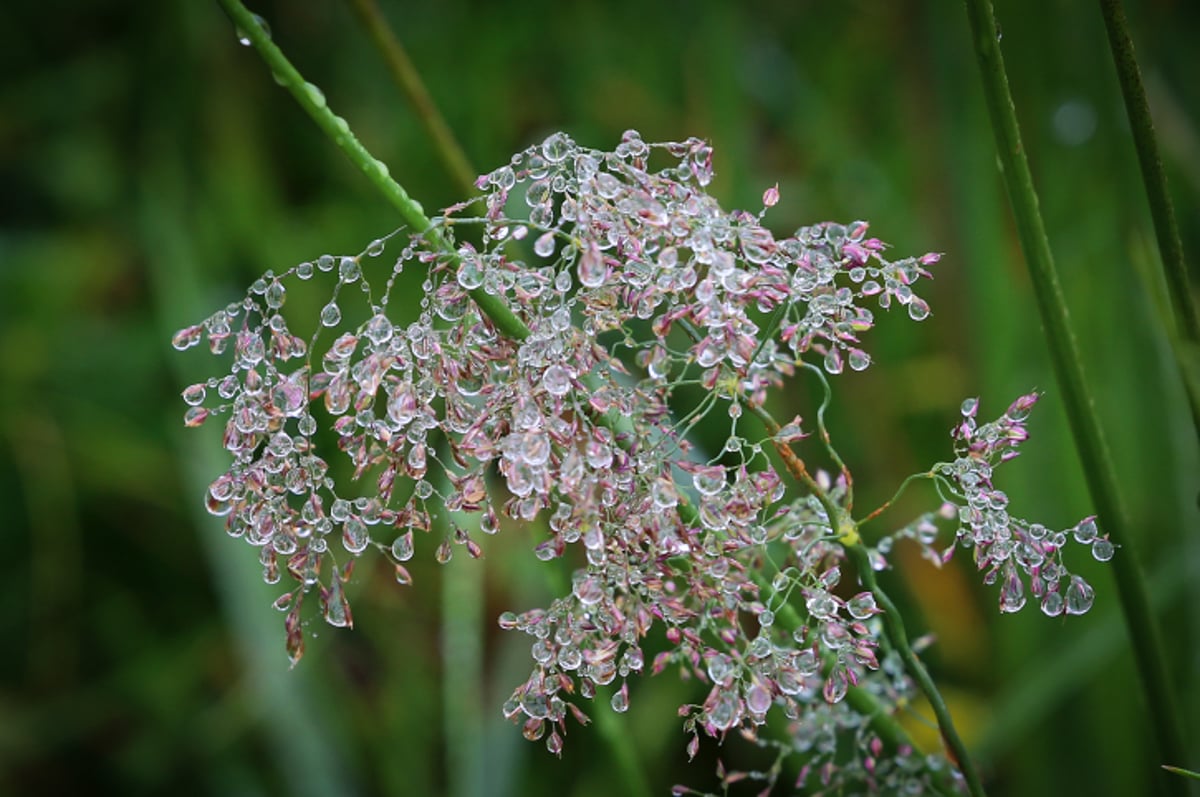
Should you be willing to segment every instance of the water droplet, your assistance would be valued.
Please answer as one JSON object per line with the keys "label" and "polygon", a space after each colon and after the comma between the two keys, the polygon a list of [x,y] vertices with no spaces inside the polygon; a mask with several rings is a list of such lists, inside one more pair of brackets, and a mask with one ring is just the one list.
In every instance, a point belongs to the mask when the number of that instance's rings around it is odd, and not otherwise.
{"label": "water droplet", "polygon": [[871,360],[870,356],[865,351],[855,348],[850,348],[847,353],[847,360],[852,370],[857,371],[862,371],[869,367]]}
{"label": "water droplet", "polygon": [[555,252],[555,234],[552,230],[544,233],[536,239],[534,246],[534,251],[539,257],[548,258]]}
{"label": "water droplet", "polygon": [[346,256],[342,258],[339,265],[339,277],[343,283],[351,283],[357,280],[361,275],[361,269],[358,260],[355,258]]}
{"label": "water droplet", "polygon": [[194,325],[180,330],[172,337],[172,344],[175,349],[182,351],[198,344],[202,340],[203,328],[201,325]]}
{"label": "water droplet", "polygon": [[835,347],[829,350],[824,359],[824,367],[827,372],[831,374],[840,374],[843,369],[843,363],[840,350]]}
{"label": "water droplet", "polygon": [[1091,586],[1082,578],[1078,576],[1072,576],[1066,592],[1065,600],[1067,613],[1073,615],[1080,615],[1086,613],[1092,606],[1094,602],[1094,592]]}
{"label": "water droplet", "polygon": [[325,272],[331,271],[335,264],[335,260],[333,256],[326,254],[320,256],[317,261],[317,266],[320,271]]}
{"label": "water droplet", "polygon": [[185,412],[184,419],[185,426],[194,428],[202,424],[210,414],[208,409],[193,406]]}
{"label": "water droplet", "polygon": [[335,571],[332,582],[327,594],[322,594],[324,613],[324,617],[329,624],[336,627],[353,628],[353,622],[350,607],[345,596],[341,579]]}
{"label": "water droplet", "polygon": [[206,396],[206,385],[203,383],[196,383],[186,388],[181,394],[185,403],[191,406],[195,406],[201,404],[204,400]]}
{"label": "water droplet", "polygon": [[1094,517],[1088,517],[1081,521],[1074,529],[1074,537],[1076,541],[1082,544],[1090,544],[1098,537],[1098,529]]}
{"label": "water droplet", "polygon": [[613,695],[610,702],[611,707],[614,712],[623,713],[627,711],[629,707],[629,700],[627,682],[623,682],[620,688]]}
{"label": "water droplet", "polygon": [[453,549],[450,540],[447,538],[441,542],[435,552],[435,559],[440,564],[446,564],[452,559],[453,553]]}
{"label": "water droplet", "polygon": [[[269,41],[271,35],[270,28],[264,19],[257,14],[253,14],[252,17],[254,23]],[[236,31],[239,43],[245,46],[251,46],[253,43],[249,33],[238,28]]]}
{"label": "water droplet", "polygon": [[589,288],[597,288],[603,285],[607,277],[607,268],[604,262],[602,254],[598,246],[594,243],[589,243],[581,257],[577,269],[581,284]]}
{"label": "water droplet", "polygon": [[369,243],[366,250],[366,254],[372,257],[376,257],[380,255],[384,252],[386,242],[382,239],[375,239]]}
{"label": "water droplet", "polygon": [[295,272],[298,277],[303,280],[307,280],[311,278],[314,272],[314,267],[311,262],[305,261],[296,266]]}
{"label": "water droplet", "polygon": [[398,537],[392,542],[391,551],[394,558],[399,561],[407,561],[412,558],[414,551],[412,531],[410,531],[405,534]]}
{"label": "water droplet", "polygon": [[366,324],[365,331],[368,338],[376,345],[382,345],[393,337],[394,329],[392,322],[382,313],[377,313]]}
{"label": "water droplet", "polygon": [[1051,617],[1060,615],[1063,611],[1064,607],[1064,600],[1061,594],[1056,591],[1046,593],[1041,602],[1041,609],[1046,615]]}
{"label": "water droplet", "polygon": [[321,89],[314,84],[306,82],[304,86],[306,92],[314,104],[320,108],[324,108],[326,104],[326,99]]}
{"label": "water droplet", "polygon": [[908,313],[911,319],[915,321],[922,321],[930,315],[930,309],[928,304],[923,300],[914,295],[908,304]]}
{"label": "water droplet", "polygon": [[332,301],[324,306],[320,314],[320,319],[322,324],[327,327],[332,327],[338,324],[341,320],[341,313],[340,309],[335,301]]}
{"label": "water droplet", "polygon": [[1092,555],[1097,561],[1106,562],[1113,558],[1115,551],[1115,545],[1105,538],[1098,538],[1092,545]]}
{"label": "water droplet", "polygon": [[547,368],[543,376],[542,384],[546,391],[554,396],[560,397],[566,394],[570,390],[571,384],[571,379],[569,371],[562,365],[556,364]]}
{"label": "water droplet", "polygon": [[549,163],[557,163],[563,160],[569,153],[573,146],[571,139],[563,133],[559,132],[551,135],[541,145],[542,154]]}
{"label": "water droplet", "polygon": [[464,257],[459,266],[457,276],[457,281],[462,288],[469,291],[477,289],[483,284],[485,277],[485,272],[480,261],[477,257]]}
{"label": "water droplet", "polygon": [[724,467],[717,465],[697,469],[693,474],[693,483],[699,493],[705,496],[711,496],[717,494],[726,484]]}
{"label": "water droplet", "polygon": [[370,542],[370,536],[366,525],[359,519],[352,517],[343,522],[343,545],[347,552],[357,555],[364,551]]}

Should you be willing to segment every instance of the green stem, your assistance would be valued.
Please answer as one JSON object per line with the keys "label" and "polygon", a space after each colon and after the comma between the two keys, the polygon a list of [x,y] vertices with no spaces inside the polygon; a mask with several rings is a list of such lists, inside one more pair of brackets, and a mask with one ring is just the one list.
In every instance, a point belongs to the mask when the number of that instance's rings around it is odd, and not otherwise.
{"label": "green stem", "polygon": [[[857,525],[844,508],[836,504],[810,475],[803,463],[786,444],[776,442],[775,446],[792,476],[808,487],[824,506],[832,529],[841,542],[849,558],[856,566],[860,581],[875,597],[884,614],[884,625],[888,638],[901,657],[907,670],[932,707],[944,742],[955,758],[955,762],[964,776],[970,794],[974,797],[983,797],[985,792],[972,758],[957,731],[947,705],[929,674],[910,644],[901,613],[886,593],[878,584],[867,549],[860,541]],[[779,424],[765,408],[755,406],[751,410],[763,423],[768,433],[774,438],[780,430]]]}
{"label": "green stem", "polygon": [[477,173],[470,164],[462,148],[437,107],[403,46],[391,28],[375,0],[348,0],[382,57],[393,78],[409,102],[436,148],[457,189],[466,197],[475,191],[474,181]]}
{"label": "green stem", "polygon": [[[419,203],[410,197],[401,185],[390,177],[387,167],[367,150],[352,132],[346,120],[331,111],[320,91],[306,80],[271,40],[261,21],[238,0],[217,0],[234,23],[240,35],[245,37],[256,49],[280,85],[287,89],[318,126],[346,155],[399,212],[404,224],[420,233],[429,233],[453,259],[458,255],[442,240]],[[522,340],[528,337],[530,331],[507,306],[501,298],[488,293],[481,287],[469,292],[471,297],[499,331],[511,338]]]}
{"label": "green stem", "polygon": [[[994,13],[990,0],[966,0],[967,10],[1004,180],[1035,293],[1049,349],[1088,487],[1102,525],[1114,543],[1125,548],[1112,562],[1122,608],[1129,631],[1143,691],[1148,702],[1160,757],[1165,760],[1181,761],[1184,748],[1165,667],[1156,621],[1149,608],[1143,575],[1133,547],[1127,515],[1108,449],[1083,373],[1082,361],[1071,325],[1038,206],[1038,199],[1020,137],[1019,127],[998,42]],[[1173,793],[1182,793],[1176,783],[1160,777],[1163,788]]]}
{"label": "green stem", "polygon": [[1178,332],[1183,339],[1200,344],[1200,318],[1190,288],[1180,236],[1160,154],[1154,125],[1121,0],[1099,0],[1146,190],[1166,279],[1170,290]]}
{"label": "green stem", "polygon": [[1180,236],[1160,154],[1155,129],[1122,3],[1118,0],[1099,0],[1132,133],[1153,222],[1174,323],[1170,334],[1176,358],[1190,402],[1194,428],[1200,433],[1200,321],[1190,286]]}

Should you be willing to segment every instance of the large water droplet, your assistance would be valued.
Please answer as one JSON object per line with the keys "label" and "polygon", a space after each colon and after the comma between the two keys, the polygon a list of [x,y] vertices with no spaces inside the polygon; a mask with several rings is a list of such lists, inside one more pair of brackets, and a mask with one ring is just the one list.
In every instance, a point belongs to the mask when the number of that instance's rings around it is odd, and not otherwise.
{"label": "large water droplet", "polygon": [[410,531],[398,537],[393,541],[391,548],[392,555],[399,561],[407,561],[412,558],[414,551],[412,531]]}
{"label": "large water droplet", "polygon": [[1066,592],[1066,613],[1073,615],[1085,614],[1092,606],[1094,602],[1094,592],[1091,586],[1082,578],[1078,576],[1071,576],[1071,580]]}
{"label": "large water droplet", "polygon": [[[271,36],[270,28],[267,23],[261,16],[254,14],[252,17],[253,21],[265,36],[269,40]],[[238,28],[236,31],[239,43],[245,46],[251,46],[253,43],[249,33]]]}
{"label": "large water droplet", "polygon": [[338,324],[341,320],[341,312],[339,307],[335,301],[331,301],[321,309],[320,320],[323,325],[327,327],[332,327]]}
{"label": "large water droplet", "polygon": [[535,253],[540,257],[547,258],[554,254],[555,246],[555,234],[552,230],[544,233],[536,239],[534,246]]}
{"label": "large water droplet", "polygon": [[343,523],[343,546],[349,553],[357,555],[365,550],[370,541],[369,533],[366,525],[359,519],[352,517]]}
{"label": "large water droplet", "polygon": [[627,683],[623,682],[620,688],[613,695],[610,702],[613,711],[619,713],[623,713],[627,711],[629,707],[629,700]]}

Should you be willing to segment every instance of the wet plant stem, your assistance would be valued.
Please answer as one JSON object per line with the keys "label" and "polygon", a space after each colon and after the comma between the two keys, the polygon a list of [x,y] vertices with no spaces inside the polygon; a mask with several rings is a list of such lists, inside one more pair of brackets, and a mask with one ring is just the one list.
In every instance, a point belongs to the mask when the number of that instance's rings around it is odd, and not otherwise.
{"label": "wet plant stem", "polygon": [[[996,33],[997,27],[991,0],[966,0],[966,8],[1004,181],[1036,297],[1043,328],[1088,487],[1101,524],[1113,542],[1124,549],[1112,560],[1118,592],[1161,760],[1183,761],[1184,749],[1155,619],[1149,608],[1144,578],[1135,550],[1123,499],[1103,432],[1084,375],[1081,356],[1071,324],[1038,205],[1038,200],[1020,136],[1019,126]],[[1180,779],[1159,778],[1163,793],[1185,794]]]}
{"label": "wet plant stem", "polygon": [[861,543],[856,524],[850,516],[847,509],[836,504],[812,477],[804,463],[788,444],[775,440],[781,427],[765,408],[752,405],[751,410],[763,423],[790,475],[809,489],[824,506],[832,530],[842,544],[850,561],[854,563],[861,583],[872,593],[883,612],[884,625],[889,641],[901,657],[906,669],[928,701],[935,715],[943,741],[963,774],[971,797],[985,797],[982,782],[966,747],[956,729],[947,705],[929,674],[910,644],[901,612],[877,581],[866,547]]}

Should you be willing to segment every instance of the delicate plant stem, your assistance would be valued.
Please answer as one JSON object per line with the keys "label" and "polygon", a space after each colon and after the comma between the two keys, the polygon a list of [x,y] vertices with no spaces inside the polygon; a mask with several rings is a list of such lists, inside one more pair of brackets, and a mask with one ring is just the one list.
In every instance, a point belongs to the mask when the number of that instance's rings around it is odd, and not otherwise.
{"label": "delicate plant stem", "polygon": [[[997,38],[994,13],[990,0],[967,0],[966,6],[1003,175],[1038,304],[1055,371],[1091,495],[1103,527],[1113,541],[1124,548],[1112,561],[1120,598],[1160,754],[1164,760],[1183,760],[1183,746],[1156,622],[1149,608],[1142,571],[1133,547],[1124,505],[1108,449],[1084,376],[1081,359],[1064,300],[1038,206],[1038,200],[1020,137],[1019,127]],[[1165,788],[1173,793],[1182,793],[1177,783],[1162,779]]]}
{"label": "delicate plant stem", "polygon": [[[825,507],[833,531],[839,538],[849,558],[856,566],[860,581],[875,597],[884,614],[884,623],[888,638],[903,660],[906,668],[932,707],[944,742],[952,754],[966,781],[969,792],[973,797],[981,797],[985,794],[981,780],[965,745],[958,734],[945,701],[909,642],[902,614],[878,583],[865,546],[861,544],[856,525],[845,509],[834,503],[809,474],[803,462],[788,445],[773,440],[774,445],[792,476],[807,486]],[[752,411],[763,423],[768,433],[774,438],[780,431],[779,423],[762,407],[753,407]]]}
{"label": "delicate plant stem", "polygon": [[[417,232],[429,232],[432,225],[420,204],[409,196],[402,186],[390,177],[386,166],[369,152],[354,135],[346,121],[332,112],[320,92],[313,85],[309,84],[272,41],[259,20],[238,0],[217,0],[235,24],[240,35],[250,41],[280,84],[284,86],[326,135],[337,145],[399,212],[404,223]],[[488,293],[481,287],[469,292],[473,300],[504,335],[520,340],[527,338],[530,332],[500,298]],[[448,255],[456,256],[447,246]]]}
{"label": "delicate plant stem", "polygon": [[1200,344],[1200,318],[1190,289],[1180,236],[1160,154],[1154,125],[1121,0],[1099,0],[1130,124],[1149,203],[1165,274],[1172,300],[1179,335],[1186,340]]}
{"label": "delicate plant stem", "polygon": [[443,117],[400,41],[391,28],[375,0],[347,0],[355,11],[384,60],[393,78],[408,100],[435,146],[457,189],[465,196],[473,193],[476,174],[458,141]]}
{"label": "delicate plant stem", "polygon": [[1118,0],[1099,0],[1132,133],[1153,222],[1174,322],[1171,334],[1176,358],[1191,405],[1193,424],[1200,434],[1200,320],[1190,286],[1180,236],[1160,154],[1155,129],[1122,3]]}

